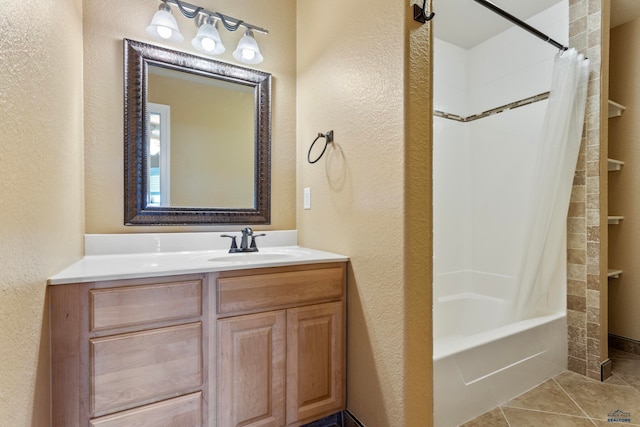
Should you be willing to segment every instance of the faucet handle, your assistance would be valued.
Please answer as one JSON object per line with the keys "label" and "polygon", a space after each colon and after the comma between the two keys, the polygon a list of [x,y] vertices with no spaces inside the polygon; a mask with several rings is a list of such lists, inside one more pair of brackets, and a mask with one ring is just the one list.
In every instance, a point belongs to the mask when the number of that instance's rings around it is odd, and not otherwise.
{"label": "faucet handle", "polygon": [[231,246],[229,252],[236,252],[238,248],[237,246],[236,237],[237,236],[227,235],[222,235],[219,237],[227,237],[232,239],[231,244]]}
{"label": "faucet handle", "polygon": [[265,232],[260,234],[252,234],[251,237],[251,241],[250,248],[254,248],[256,252],[257,250],[258,252],[257,246],[255,240],[256,237],[266,236]]}

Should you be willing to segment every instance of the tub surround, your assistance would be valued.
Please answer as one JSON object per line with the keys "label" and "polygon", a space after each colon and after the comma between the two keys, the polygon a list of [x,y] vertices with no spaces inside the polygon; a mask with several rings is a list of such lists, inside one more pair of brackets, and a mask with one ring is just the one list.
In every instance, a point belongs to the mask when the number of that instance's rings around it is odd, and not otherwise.
{"label": "tub surround", "polygon": [[80,260],[49,279],[49,285],[56,285],[104,280],[113,280],[213,272],[243,269],[337,262],[346,262],[348,257],[341,255],[297,246],[297,231],[293,230],[267,231],[266,235],[257,239],[259,254],[276,256],[251,256],[254,254],[228,254],[230,242],[228,238],[221,237],[222,233],[240,236],[240,232],[178,233],[85,235],[85,256]]}
{"label": "tub surround", "polygon": [[537,317],[513,323],[505,323],[503,313],[509,310],[509,301],[499,295],[500,286],[496,278],[480,276],[471,281],[472,286],[457,287],[445,282],[435,283],[434,288],[434,347],[433,351],[434,371],[434,420],[437,427],[455,427],[487,411],[553,377],[566,369],[567,344],[566,335],[566,316],[564,312],[544,313]]}
{"label": "tub surround", "polygon": [[464,351],[456,352],[456,342],[450,343],[452,349],[447,349],[445,344],[440,346],[438,359],[434,359],[434,385],[437,391],[434,396],[434,413],[435,425],[439,427],[454,427],[472,419],[559,374],[566,369],[566,317],[562,314],[555,314],[519,322],[475,336],[474,346]]}

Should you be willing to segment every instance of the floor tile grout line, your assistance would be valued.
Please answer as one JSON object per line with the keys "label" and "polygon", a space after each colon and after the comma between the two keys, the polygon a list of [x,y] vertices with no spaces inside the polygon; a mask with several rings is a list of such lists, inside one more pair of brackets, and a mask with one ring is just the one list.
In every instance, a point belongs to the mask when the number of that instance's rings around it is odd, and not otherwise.
{"label": "floor tile grout line", "polygon": [[[620,372],[621,371],[615,372],[615,368],[612,368],[612,377],[616,378],[620,381],[624,383],[624,386],[627,386],[633,389],[637,392],[640,393],[640,388],[639,388],[628,382]],[[640,359],[619,359],[618,357],[618,360],[625,360],[636,361],[640,362]],[[615,367],[615,362],[616,358],[612,358],[612,361]],[[617,385],[608,383],[605,381],[604,383],[608,385]]]}
{"label": "floor tile grout line", "polygon": [[554,381],[560,388],[569,398],[584,414],[590,421],[592,419],[591,418],[578,402],[571,395],[560,383],[556,380],[557,376],[553,378]]}
{"label": "floor tile grout line", "polygon": [[[596,380],[588,377],[584,377],[569,371],[564,371],[551,379],[578,409],[583,415],[569,414],[516,406],[510,406],[509,404],[513,399],[498,406],[493,409],[499,409],[505,422],[508,427],[512,427],[510,422],[506,414],[505,409],[513,409],[522,411],[533,412],[541,414],[546,414],[563,417],[585,419],[589,421],[591,425],[598,427],[600,422],[607,422],[607,418],[602,418],[602,414],[594,417],[590,416],[569,391],[557,379],[564,375],[575,375],[579,377],[574,379],[590,384],[599,384],[605,389],[630,389],[636,393],[640,393],[640,389],[638,389],[626,381],[619,373],[611,372],[622,384],[612,384]],[[626,425],[640,427],[640,424],[628,424]],[[530,389],[529,391],[536,389],[541,384]],[[519,397],[529,392],[525,392],[518,396]]]}
{"label": "floor tile grout line", "polygon": [[528,408],[513,407],[505,406],[507,408],[519,410],[539,413],[553,415],[558,415],[558,416],[574,418],[587,419],[592,420],[586,413],[584,416],[578,415],[574,415],[556,412],[553,412],[536,409]]}
{"label": "floor tile grout line", "polygon": [[502,415],[507,424],[508,427],[512,427],[511,424],[508,419],[504,411],[502,406],[499,407],[499,408]]}
{"label": "floor tile grout line", "polygon": [[[624,384],[620,385],[623,386],[627,386],[635,389],[635,387],[634,387],[630,384],[622,377],[618,374],[614,373],[612,373],[612,376],[615,376],[618,380],[623,382]],[[604,384],[611,385],[615,385],[617,384],[612,384],[604,382],[603,382]]]}
{"label": "floor tile grout line", "polygon": [[535,412],[564,416],[580,418],[590,418],[589,415],[584,412],[581,407],[577,406],[578,410],[582,411],[583,415],[570,414],[566,413],[550,411],[532,408],[523,407],[506,405],[506,403],[503,407],[512,409],[525,410]]}
{"label": "floor tile grout line", "polygon": [[535,385],[507,401],[501,404],[500,403],[500,407],[504,406],[509,408],[508,403],[521,397],[531,392],[539,387],[543,384],[554,379],[554,377],[551,377],[539,384]]}
{"label": "floor tile grout line", "polygon": [[[589,416],[583,408],[578,403],[573,397],[556,379],[558,377],[554,377],[554,380],[558,385],[567,395],[578,407],[586,416],[591,422],[597,426],[596,421],[606,421],[606,420]],[[634,387],[626,385],[612,384],[607,384],[603,382],[594,380],[596,384],[600,384],[604,386],[609,386],[620,387],[631,388],[632,390],[636,390]],[[587,377],[583,378],[591,379]],[[632,423],[628,425],[633,425]]]}

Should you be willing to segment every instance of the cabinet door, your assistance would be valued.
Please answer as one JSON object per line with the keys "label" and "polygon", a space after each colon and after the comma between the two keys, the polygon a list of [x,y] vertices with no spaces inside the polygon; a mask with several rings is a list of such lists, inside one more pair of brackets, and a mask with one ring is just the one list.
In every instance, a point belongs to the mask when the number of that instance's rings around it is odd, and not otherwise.
{"label": "cabinet door", "polygon": [[345,350],[344,307],[342,302],[337,302],[290,309],[287,313],[287,425],[300,425],[344,409],[345,400],[344,379]]}
{"label": "cabinet door", "polygon": [[285,419],[285,338],[286,316],[284,311],[277,311],[218,320],[218,427],[283,427]]}

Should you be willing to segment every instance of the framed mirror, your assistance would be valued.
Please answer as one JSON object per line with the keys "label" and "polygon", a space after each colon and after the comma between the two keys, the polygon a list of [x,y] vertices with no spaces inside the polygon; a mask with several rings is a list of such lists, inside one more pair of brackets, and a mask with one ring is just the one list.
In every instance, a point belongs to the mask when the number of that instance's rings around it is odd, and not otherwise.
{"label": "framed mirror", "polygon": [[124,179],[125,225],[175,225],[270,224],[270,216],[271,74],[131,40],[124,39]]}

